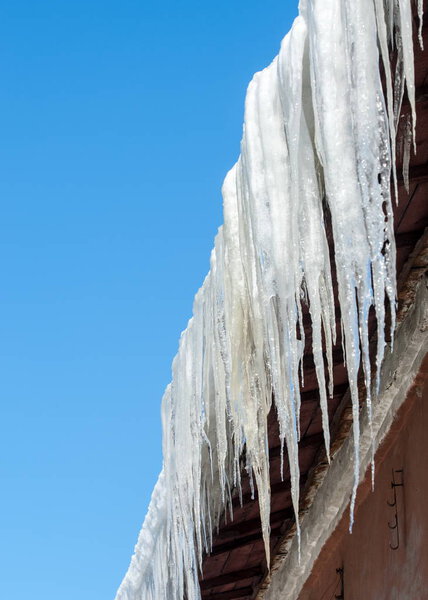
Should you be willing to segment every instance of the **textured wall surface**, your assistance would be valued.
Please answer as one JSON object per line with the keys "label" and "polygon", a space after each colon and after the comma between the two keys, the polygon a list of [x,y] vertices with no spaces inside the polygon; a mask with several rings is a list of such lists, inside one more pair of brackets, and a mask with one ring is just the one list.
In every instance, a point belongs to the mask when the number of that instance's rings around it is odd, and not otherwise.
{"label": "textured wall surface", "polygon": [[[340,576],[335,572],[337,568],[344,568],[344,598],[351,600],[424,600],[428,598],[428,480],[426,476],[428,461],[428,384],[426,379],[428,361],[426,357],[419,374],[386,439],[377,452],[375,490],[371,492],[369,472],[358,492],[359,500],[353,533],[348,533],[349,515],[345,512],[338,526],[322,550],[298,600],[329,600],[340,594],[341,588]],[[393,502],[391,483],[393,469],[403,469],[404,487],[396,488],[398,523],[400,540],[398,550],[391,550],[390,544],[397,545],[396,531],[388,528],[388,522],[395,525],[395,508],[387,506],[387,501]],[[400,474],[396,474],[396,480],[400,482]]]}

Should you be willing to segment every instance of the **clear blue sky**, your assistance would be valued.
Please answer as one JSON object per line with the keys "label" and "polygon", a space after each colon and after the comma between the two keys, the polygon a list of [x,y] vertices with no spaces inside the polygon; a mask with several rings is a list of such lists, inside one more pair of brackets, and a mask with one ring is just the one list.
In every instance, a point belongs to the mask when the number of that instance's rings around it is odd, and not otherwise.
{"label": "clear blue sky", "polygon": [[126,570],[161,462],[160,402],[180,334],[190,316],[193,297],[208,268],[213,238],[222,219],[220,187],[224,176],[239,154],[245,89],[253,73],[270,63],[297,10],[297,1],[218,0],[214,2],[126,0],[19,0],[0,2],[0,291],[0,481],[0,597],[9,600],[111,600]]}

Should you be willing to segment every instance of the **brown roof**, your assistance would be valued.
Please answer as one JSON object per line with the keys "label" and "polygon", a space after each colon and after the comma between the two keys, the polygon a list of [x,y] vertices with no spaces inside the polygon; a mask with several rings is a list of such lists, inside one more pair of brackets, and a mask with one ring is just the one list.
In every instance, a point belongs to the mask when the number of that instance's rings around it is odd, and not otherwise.
{"label": "brown roof", "polygon": [[[257,497],[252,501],[249,480],[243,479],[243,507],[237,497],[234,501],[234,518],[232,522],[224,520],[218,533],[214,535],[212,553],[204,558],[201,582],[202,598],[211,600],[248,599],[254,598],[267,572]],[[411,260],[412,252],[428,226],[428,111],[428,52],[422,52],[415,37],[415,76],[417,105],[416,156],[411,156],[409,175],[410,185],[407,194],[401,174],[401,159],[399,150],[397,157],[399,180],[398,202],[395,208],[395,232],[397,248],[397,272],[399,288],[399,314],[405,310],[408,293],[406,283],[409,277],[420,277]],[[310,502],[305,496],[313,484],[318,469],[325,469],[325,458],[318,387],[311,350],[309,315],[305,314],[308,325],[304,361],[305,373],[305,386],[302,390],[302,403],[300,419],[301,440],[299,446],[299,458],[301,477],[301,510]],[[270,474],[272,495],[271,510],[271,546],[273,563],[281,548],[281,542],[293,532],[294,517],[291,503],[289,473],[286,454],[284,464],[284,482],[280,475],[280,447],[278,425],[273,408],[269,417]],[[334,396],[329,402],[329,413],[332,431],[332,451],[343,441],[343,437],[348,435],[351,423],[349,417],[344,418],[349,404],[347,374],[344,366],[340,336],[334,351]],[[403,121],[410,109],[405,100],[402,111]],[[428,47],[428,27],[423,28],[425,47]],[[370,324],[372,336],[375,337],[376,323],[372,317]]]}

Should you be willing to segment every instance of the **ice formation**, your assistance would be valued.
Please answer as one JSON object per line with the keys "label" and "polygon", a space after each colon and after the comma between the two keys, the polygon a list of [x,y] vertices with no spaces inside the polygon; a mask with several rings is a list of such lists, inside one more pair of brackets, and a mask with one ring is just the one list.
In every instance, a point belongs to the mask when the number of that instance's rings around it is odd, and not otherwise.
{"label": "ice formation", "polygon": [[[173,363],[173,376],[162,402],[164,464],[130,566],[115,599],[124,600],[199,600],[198,576],[204,553],[211,551],[212,533],[224,513],[232,511],[231,494],[239,490],[244,469],[257,486],[264,540],[269,564],[269,524],[270,502],[267,417],[274,401],[289,464],[293,507],[298,515],[299,497],[298,457],[300,390],[305,378],[302,360],[306,340],[301,307],[308,306],[311,322],[311,345],[320,391],[325,446],[329,449],[328,398],[332,391],[332,348],[336,340],[335,294],[341,307],[340,330],[353,407],[354,469],[355,484],[351,502],[351,515],[359,476],[359,397],[356,379],[361,366],[364,372],[368,415],[379,384],[379,371],[385,348],[385,302],[388,297],[394,329],[395,284],[395,257],[390,180],[395,181],[395,136],[405,87],[412,111],[408,131],[414,134],[415,118],[411,2],[407,0],[300,0],[299,14],[271,65],[253,77],[246,96],[244,129],[240,157],[223,182],[224,226],[219,230],[211,258],[211,269],[195,299],[192,318],[181,337],[178,353]],[[377,318],[376,378],[373,387],[369,354],[368,313],[372,306]],[[335,280],[332,275],[326,221],[331,221]],[[397,63],[393,74],[390,67],[389,49],[396,48]]]}

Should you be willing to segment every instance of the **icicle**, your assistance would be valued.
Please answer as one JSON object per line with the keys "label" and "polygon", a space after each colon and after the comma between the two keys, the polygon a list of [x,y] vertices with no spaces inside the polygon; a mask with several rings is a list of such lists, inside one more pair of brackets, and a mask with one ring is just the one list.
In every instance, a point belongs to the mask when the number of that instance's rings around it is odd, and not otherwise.
{"label": "icicle", "polygon": [[412,37],[412,22],[413,22],[410,2],[401,0],[398,2],[399,10],[399,22],[397,25],[399,29],[402,42],[403,74],[405,79],[408,97],[411,109],[412,121],[412,136],[415,154],[416,152],[416,138],[415,134],[416,120],[415,95],[414,72],[413,63],[414,59]]}
{"label": "icicle", "polygon": [[412,139],[411,119],[409,113],[405,117],[403,137],[402,138],[403,149],[402,154],[402,162],[403,160],[402,169],[403,179],[406,191],[409,195],[409,170],[410,154],[410,150]]}
{"label": "icicle", "polygon": [[423,35],[422,36],[423,30],[423,0],[417,0],[418,14],[419,25],[418,30],[418,39],[421,50],[424,50]]}
{"label": "icicle", "polygon": [[[330,446],[328,399],[333,393],[333,348],[336,343],[336,299],[340,309],[339,334],[349,381],[353,419],[353,488],[350,507],[351,528],[360,472],[360,373],[363,377],[368,419],[371,428],[372,403],[376,401],[385,346],[385,300],[391,306],[391,334],[395,325],[395,249],[390,176],[397,191],[395,164],[396,133],[406,88],[411,110],[406,126],[403,167],[404,180],[408,186],[408,163],[411,138],[414,142],[415,115],[411,0],[300,0],[299,14],[272,64],[254,76],[247,93],[241,155],[223,183],[224,223],[216,238],[209,273],[195,298],[192,319],[181,337],[179,351],[173,363],[171,384],[166,390],[162,404],[164,465],[127,574],[117,594],[117,600],[201,600],[198,579],[204,555],[211,550],[213,533],[226,518],[233,519],[234,498],[242,499],[242,477],[246,469],[253,495],[257,492],[267,564],[270,560],[270,481],[267,419],[274,401],[279,424],[281,452],[281,480],[283,476],[283,449],[286,449],[298,540],[300,550],[299,489],[300,388],[305,386],[304,353],[312,353],[319,390],[325,446],[328,459]],[[376,376],[370,359],[368,317],[373,310],[377,320]],[[389,48],[396,47],[397,58],[394,77],[389,63]],[[329,244],[333,249],[337,295],[335,299]],[[310,317],[310,339],[305,333],[303,315]],[[382,62],[385,78],[385,95],[378,65]],[[374,478],[374,441],[371,472]],[[420,23],[423,4],[418,0]]]}

